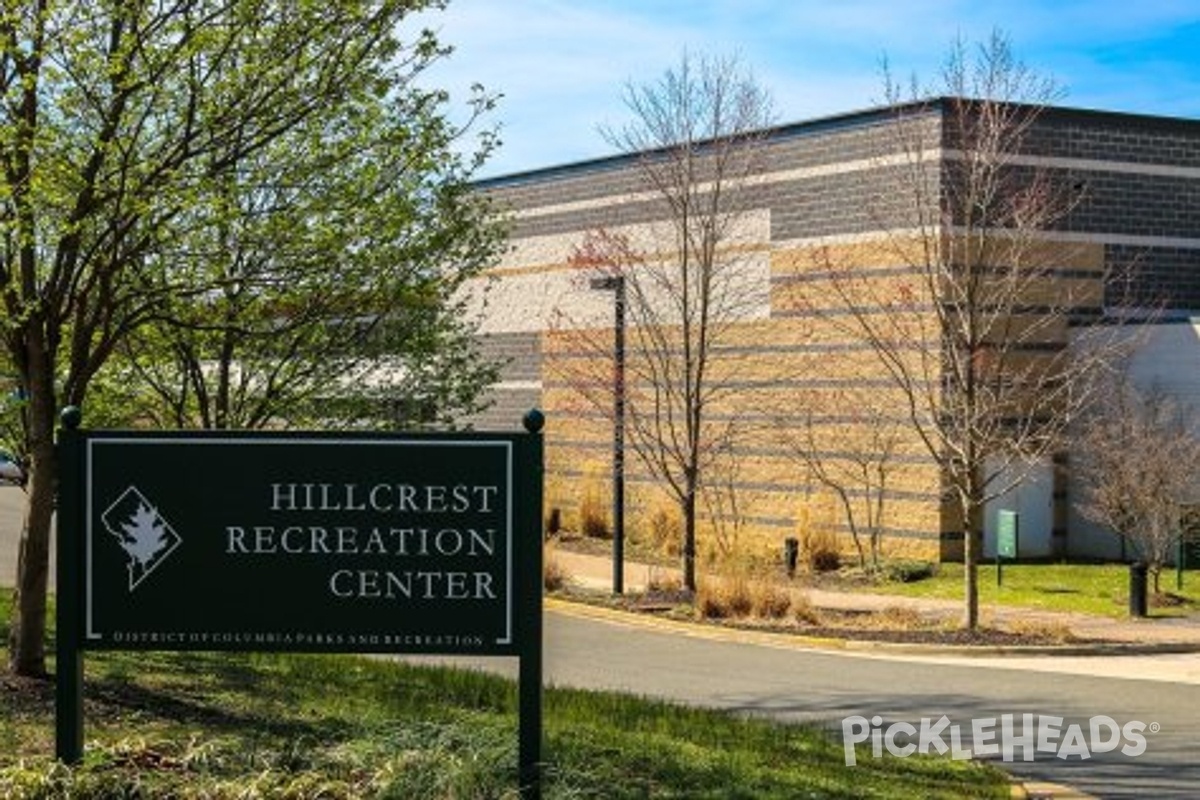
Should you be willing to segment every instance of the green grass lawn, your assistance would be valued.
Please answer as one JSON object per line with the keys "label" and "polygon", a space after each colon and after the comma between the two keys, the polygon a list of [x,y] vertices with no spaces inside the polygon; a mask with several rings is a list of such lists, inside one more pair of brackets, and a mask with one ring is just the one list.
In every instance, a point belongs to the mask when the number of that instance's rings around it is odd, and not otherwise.
{"label": "green grass lawn", "polygon": [[[1060,611],[1073,611],[1117,617],[1127,616],[1129,605],[1129,567],[1122,564],[1083,565],[1079,564],[1005,564],[1002,570],[1002,585],[997,586],[996,566],[990,562],[979,566],[980,603],[1023,606]],[[963,568],[961,564],[939,564],[937,575],[929,579],[907,583],[894,582],[875,586],[872,591],[909,596],[960,599],[963,593]],[[1176,575],[1173,569],[1165,569],[1160,579],[1160,590],[1177,596],[1182,601],[1177,605],[1164,606],[1151,603],[1150,616],[1178,616],[1200,611],[1200,571],[1191,570],[1184,573],[1184,588],[1176,590]]]}
{"label": "green grass lawn", "polygon": [[[423,798],[510,798],[516,796],[516,691],[512,682],[489,675],[351,656],[183,653],[89,653],[85,694],[87,747],[83,766],[72,771],[53,762],[53,684],[0,678],[0,797],[9,798]],[[840,731],[777,724],[614,694],[552,689],[545,692],[545,798],[998,798],[1010,795],[1006,775],[989,766],[940,758],[871,758],[869,747],[860,746],[856,767],[845,767]],[[0,634],[6,633],[9,591],[0,589]]]}

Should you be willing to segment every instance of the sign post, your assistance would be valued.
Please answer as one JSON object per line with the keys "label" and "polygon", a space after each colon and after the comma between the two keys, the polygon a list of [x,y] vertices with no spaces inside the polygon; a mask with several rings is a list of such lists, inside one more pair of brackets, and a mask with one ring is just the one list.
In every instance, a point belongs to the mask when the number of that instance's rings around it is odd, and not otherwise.
{"label": "sign post", "polygon": [[541,644],[543,636],[543,610],[542,519],[544,474],[543,443],[540,433],[544,425],[544,415],[534,408],[524,416],[523,423],[530,436],[531,448],[524,468],[528,475],[527,488],[530,494],[522,505],[526,513],[533,516],[524,523],[529,530],[537,532],[537,540],[531,545],[532,554],[523,562],[526,568],[522,575],[522,597],[526,599],[520,613],[524,628],[522,639],[538,646],[527,648],[520,659],[518,681],[519,730],[518,753],[521,794],[524,800],[537,800],[541,797],[543,657]]}
{"label": "sign post", "polygon": [[82,662],[86,650],[184,650],[463,654],[519,658],[519,770],[524,798],[540,796],[542,643],[541,594],[542,414],[526,414],[526,434],[397,434],[86,431],[63,416],[59,548],[57,756],[66,763],[78,762],[82,754]]}
{"label": "sign post", "polygon": [[57,516],[57,537],[56,582],[57,588],[56,623],[56,756],[65,763],[72,764],[81,762],[84,742],[83,721],[83,654],[79,640],[79,567],[81,563],[78,513],[80,508],[79,489],[82,484],[78,469],[81,462],[79,456],[79,427],[82,415],[77,407],[64,408],[61,416],[63,427],[58,444],[60,477]]}

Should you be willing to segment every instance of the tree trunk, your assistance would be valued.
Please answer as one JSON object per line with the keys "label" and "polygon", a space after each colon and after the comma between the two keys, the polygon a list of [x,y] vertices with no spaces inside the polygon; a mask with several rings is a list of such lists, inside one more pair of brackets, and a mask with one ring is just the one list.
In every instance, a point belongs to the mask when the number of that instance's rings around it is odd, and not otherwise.
{"label": "tree trunk", "polygon": [[31,467],[25,516],[19,545],[18,564],[9,639],[9,668],[13,674],[30,677],[46,677],[45,641],[51,529],[56,493],[56,471],[54,441],[54,404],[50,375],[34,367],[31,371],[29,423]]}
{"label": "tree trunk", "polygon": [[697,587],[695,566],[696,544],[696,491],[694,486],[689,485],[683,498],[682,509],[684,532],[682,559],[682,577],[684,590],[695,592]]}
{"label": "tree trunk", "polygon": [[982,536],[983,504],[977,498],[977,494],[973,489],[964,509],[964,595],[965,602],[963,627],[969,631],[977,630],[979,622],[978,560],[982,549]]}

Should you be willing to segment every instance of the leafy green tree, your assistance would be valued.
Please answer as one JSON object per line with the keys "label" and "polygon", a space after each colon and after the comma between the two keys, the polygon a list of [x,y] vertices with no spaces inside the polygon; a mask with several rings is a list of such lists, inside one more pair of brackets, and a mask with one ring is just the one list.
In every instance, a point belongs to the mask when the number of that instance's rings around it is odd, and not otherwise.
{"label": "leafy green tree", "polygon": [[[98,393],[104,423],[146,422],[158,427],[253,428],[303,425],[328,427],[444,425],[479,410],[482,389],[496,379],[496,368],[477,355],[472,323],[462,302],[462,284],[498,256],[501,230],[481,196],[469,189],[468,178],[493,144],[487,131],[474,158],[465,163],[452,147],[470,125],[452,126],[442,113],[441,95],[414,89],[397,97],[362,99],[319,125],[305,125],[233,167],[187,213],[198,223],[185,229],[175,247],[158,255],[153,278],[165,286],[180,279],[205,290],[200,295],[174,294],[159,307],[151,321],[123,340],[94,390],[88,417],[95,424]],[[482,95],[474,103],[477,116],[491,105]]]}
{"label": "leafy green tree", "polygon": [[[30,471],[9,644],[10,669],[21,675],[43,675],[49,537],[57,477],[54,442],[57,411],[66,404],[85,406],[94,379],[130,334],[148,322],[211,310],[238,282],[211,279],[222,268],[181,250],[218,243],[239,230],[238,215],[287,195],[288,186],[240,191],[260,178],[288,176],[273,160],[297,158],[296,147],[321,141],[347,142],[365,114],[381,114],[443,50],[427,31],[403,39],[401,23],[416,12],[442,5],[434,0],[327,0],[318,3],[269,0],[91,0],[11,0],[0,17],[0,295],[3,341],[24,400],[25,441]],[[427,173],[438,154],[421,151],[419,134],[411,152],[412,177]],[[294,218],[291,223],[299,240],[338,235]],[[267,317],[286,319],[290,308],[282,304],[261,309]]]}

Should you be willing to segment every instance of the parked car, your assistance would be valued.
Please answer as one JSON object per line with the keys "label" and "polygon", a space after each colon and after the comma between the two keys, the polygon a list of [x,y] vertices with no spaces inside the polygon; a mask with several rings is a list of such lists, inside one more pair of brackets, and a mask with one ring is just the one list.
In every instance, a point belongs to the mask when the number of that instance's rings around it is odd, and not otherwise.
{"label": "parked car", "polygon": [[0,483],[19,484],[23,484],[25,478],[23,468],[10,453],[0,450]]}

